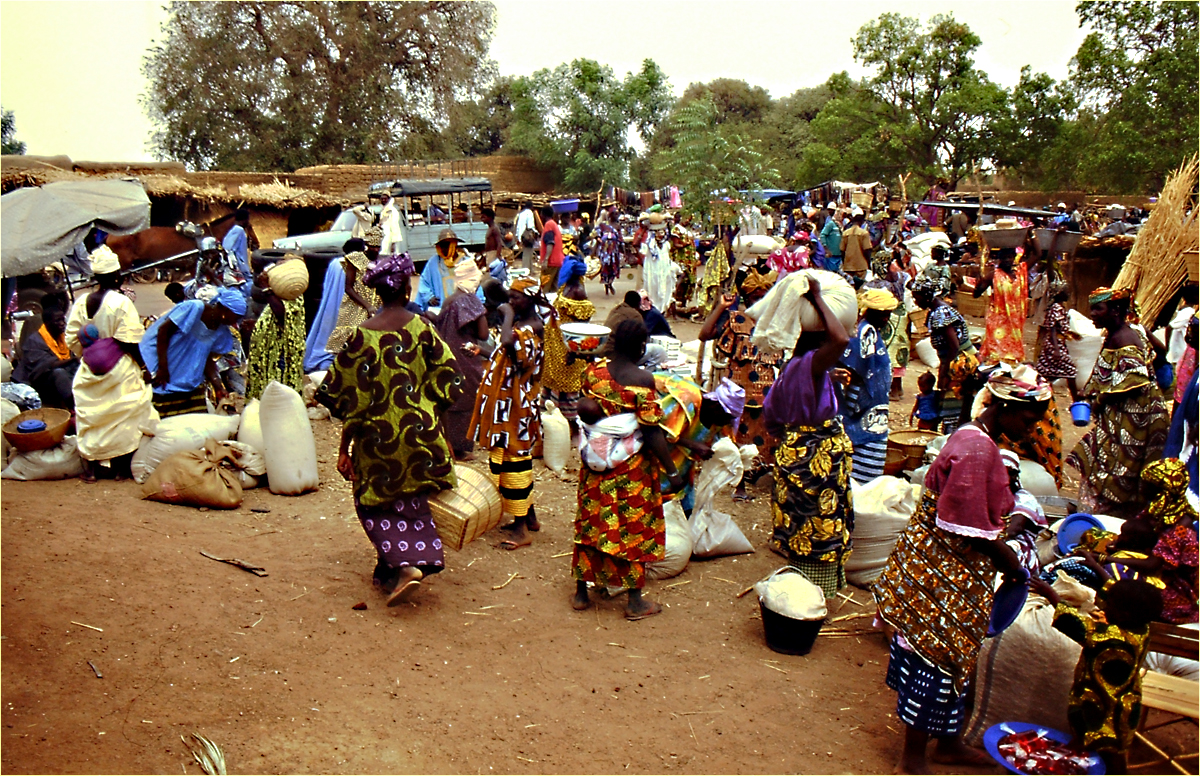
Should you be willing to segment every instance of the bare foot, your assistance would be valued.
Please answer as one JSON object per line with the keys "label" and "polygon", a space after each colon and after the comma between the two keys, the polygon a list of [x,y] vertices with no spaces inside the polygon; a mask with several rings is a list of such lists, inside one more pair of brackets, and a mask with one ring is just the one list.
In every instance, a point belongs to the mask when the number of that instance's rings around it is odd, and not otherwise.
{"label": "bare foot", "polygon": [[984,751],[966,745],[959,739],[940,739],[929,758],[935,763],[949,765],[985,766],[994,765],[996,761]]}
{"label": "bare foot", "polygon": [[498,546],[502,549],[509,550],[514,550],[531,544],[532,538],[526,527],[524,522],[510,526],[503,527],[509,534],[511,538],[501,541]]}
{"label": "bare foot", "polygon": [[638,621],[661,613],[663,609],[662,605],[656,602],[648,602],[644,602],[644,607],[637,610],[630,608],[626,608],[625,613],[625,619],[632,621]]}

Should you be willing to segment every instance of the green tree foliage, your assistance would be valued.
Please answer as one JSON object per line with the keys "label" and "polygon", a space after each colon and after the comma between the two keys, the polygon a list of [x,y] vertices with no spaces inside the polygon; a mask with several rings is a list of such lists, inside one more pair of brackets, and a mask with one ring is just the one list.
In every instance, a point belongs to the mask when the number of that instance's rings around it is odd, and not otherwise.
{"label": "green tree foliage", "polygon": [[610,67],[588,59],[579,59],[514,80],[511,91],[513,108],[507,149],[530,156],[540,164],[555,171],[564,189],[577,192],[597,189],[602,182],[623,186],[628,179],[628,168],[635,155],[629,140],[630,133],[636,131],[647,141],[665,117],[673,100],[666,77],[652,60],[645,60],[640,71],[619,80]]}
{"label": "green tree foliage", "polygon": [[456,103],[448,111],[448,124],[442,135],[441,152],[447,157],[464,156],[469,157],[493,154],[501,150],[508,138],[513,112],[512,92],[514,79],[510,77],[500,77],[495,80],[478,99]]}
{"label": "green tree foliage", "polygon": [[15,140],[15,111],[5,110],[0,106],[0,153],[7,155],[24,155],[26,151],[26,144],[22,141]]}
{"label": "green tree foliage", "polygon": [[1064,129],[1077,106],[1077,100],[1068,86],[1043,73],[1033,74],[1029,65],[1021,69],[1020,80],[1011,93],[1009,109],[993,121],[991,129],[993,141],[990,154],[995,167],[1016,175],[1022,184],[1053,189],[1064,187],[1070,183],[1070,176],[1076,165],[1063,156],[1070,152],[1070,147],[1063,147]]}
{"label": "green tree foliage", "polygon": [[1085,142],[1079,163],[1078,177],[1088,186],[1124,192],[1153,192],[1159,189],[1167,176],[1200,146],[1197,86],[1200,6],[1193,2],[1096,2],[1086,0],[1075,7],[1081,23],[1092,28],[1072,61],[1071,81],[1083,99],[1079,128],[1085,130]]}
{"label": "green tree foliage", "polygon": [[779,185],[779,172],[768,164],[759,140],[745,137],[733,124],[718,121],[722,109],[710,95],[690,102],[672,114],[667,127],[673,139],[673,145],[660,151],[656,158],[660,172],[682,188],[684,210],[702,217],[711,216],[728,219],[729,213],[713,213],[711,200],[713,192],[737,197],[739,191],[757,191]]}
{"label": "green tree foliage", "polygon": [[164,42],[149,53],[142,66],[151,86],[142,103],[157,127],[151,143],[157,157],[181,161],[196,169],[287,170],[320,163],[368,163],[384,161],[437,145],[431,138],[447,126],[452,105],[477,95],[477,88],[491,77],[495,67],[487,55],[496,13],[491,2],[172,2]]}

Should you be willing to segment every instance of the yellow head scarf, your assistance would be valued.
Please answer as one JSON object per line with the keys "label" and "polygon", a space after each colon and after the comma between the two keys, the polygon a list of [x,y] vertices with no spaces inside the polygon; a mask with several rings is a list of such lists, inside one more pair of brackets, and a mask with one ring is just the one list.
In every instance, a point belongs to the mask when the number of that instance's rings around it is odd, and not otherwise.
{"label": "yellow head scarf", "polygon": [[895,310],[898,305],[898,301],[894,295],[888,291],[876,288],[871,288],[863,290],[858,296],[858,307],[860,315],[864,311],[869,309],[887,311]]}

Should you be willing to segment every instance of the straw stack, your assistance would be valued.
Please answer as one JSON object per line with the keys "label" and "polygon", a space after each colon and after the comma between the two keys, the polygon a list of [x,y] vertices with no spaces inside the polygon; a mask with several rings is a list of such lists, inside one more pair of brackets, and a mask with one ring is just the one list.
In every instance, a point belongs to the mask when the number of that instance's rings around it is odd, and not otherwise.
{"label": "straw stack", "polygon": [[1200,155],[1195,155],[1168,179],[1150,216],[1138,233],[1134,246],[1114,283],[1114,287],[1133,287],[1142,322],[1152,323],[1173,295],[1187,280],[1189,273],[1187,262],[1193,260],[1185,252],[1196,251],[1200,245],[1200,238],[1193,199],[1197,189]]}

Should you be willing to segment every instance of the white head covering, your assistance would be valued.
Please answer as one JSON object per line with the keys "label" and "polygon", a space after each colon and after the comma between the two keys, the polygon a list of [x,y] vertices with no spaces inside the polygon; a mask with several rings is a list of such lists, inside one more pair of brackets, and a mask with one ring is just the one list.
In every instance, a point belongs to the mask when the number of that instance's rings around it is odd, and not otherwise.
{"label": "white head covering", "polygon": [[90,254],[93,275],[108,274],[118,272],[121,268],[118,256],[106,245],[102,245]]}

